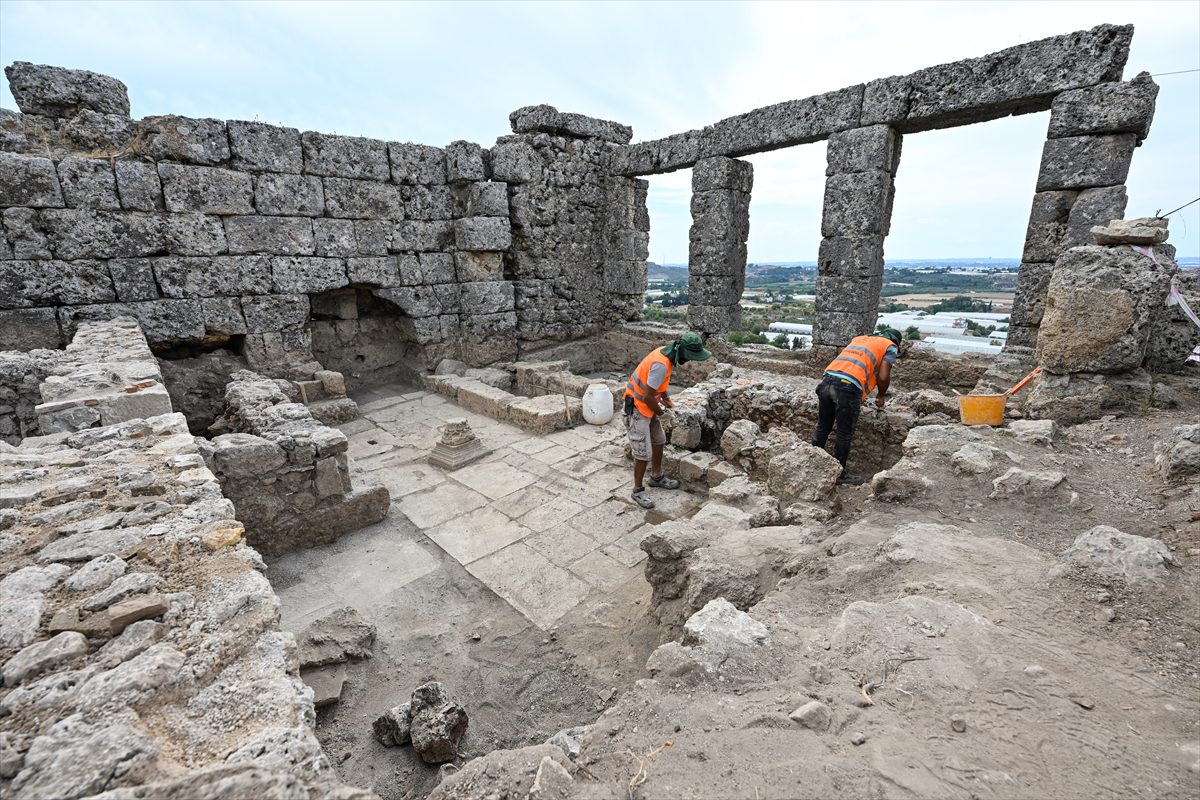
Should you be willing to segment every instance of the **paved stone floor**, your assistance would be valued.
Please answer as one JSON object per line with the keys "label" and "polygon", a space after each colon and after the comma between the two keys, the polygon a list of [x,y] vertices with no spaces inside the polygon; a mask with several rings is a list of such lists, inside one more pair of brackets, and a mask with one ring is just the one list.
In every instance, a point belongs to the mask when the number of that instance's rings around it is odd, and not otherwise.
{"label": "paved stone floor", "polygon": [[[623,456],[624,432],[618,417],[605,426],[586,425],[541,436],[468,411],[438,395],[395,384],[357,394],[362,417],[339,427],[347,434],[356,480],[384,484],[393,496],[389,519],[360,533],[388,529],[399,513],[421,533],[392,537],[385,546],[377,536],[363,540],[364,546],[379,547],[380,558],[332,558],[315,566],[306,561],[304,578],[280,590],[286,625],[294,629],[346,602],[346,593],[389,593],[439,568],[422,534],[533,624],[545,630],[592,595],[594,603],[640,574],[644,554],[638,546],[648,514],[630,501],[631,465]],[[490,453],[481,460],[449,473],[425,461],[438,437],[438,427],[451,418],[466,418]],[[659,492],[660,507],[651,518],[657,521],[693,513],[703,498],[683,492]],[[289,556],[276,565],[288,572]],[[359,596],[369,606],[375,598]]]}

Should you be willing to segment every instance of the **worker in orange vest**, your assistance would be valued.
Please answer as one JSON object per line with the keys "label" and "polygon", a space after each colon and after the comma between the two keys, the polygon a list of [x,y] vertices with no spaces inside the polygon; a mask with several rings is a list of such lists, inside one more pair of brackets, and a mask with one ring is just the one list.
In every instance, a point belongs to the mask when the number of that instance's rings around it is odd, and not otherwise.
{"label": "worker in orange vest", "polygon": [[[678,489],[679,480],[664,475],[662,467],[663,448],[666,440],[661,420],[673,405],[668,394],[670,379],[674,367],[690,361],[704,361],[712,355],[704,348],[702,338],[695,332],[686,332],[668,346],[653,350],[642,360],[629,379],[624,396],[624,422],[635,462],[632,498],[641,508],[654,508],[654,502],[646,492],[644,484],[657,488]],[[645,475],[648,462],[650,467],[650,476]]]}
{"label": "worker in orange vest", "polygon": [[884,409],[886,395],[890,385],[891,366],[899,355],[902,336],[898,330],[886,328],[873,335],[855,337],[827,367],[822,380],[816,390],[819,402],[818,420],[811,442],[814,447],[823,448],[836,423],[837,433],[833,455],[842,464],[842,472],[837,484],[860,485],[864,478],[846,472],[846,464],[861,407],[872,390],[877,390],[875,403],[878,409]]}

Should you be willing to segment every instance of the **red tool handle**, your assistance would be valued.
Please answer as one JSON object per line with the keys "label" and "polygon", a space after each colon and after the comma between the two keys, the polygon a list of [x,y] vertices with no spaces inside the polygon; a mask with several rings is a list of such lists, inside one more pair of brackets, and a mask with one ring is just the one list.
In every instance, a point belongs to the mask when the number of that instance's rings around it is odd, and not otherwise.
{"label": "red tool handle", "polygon": [[1042,367],[1037,367],[1004,394],[1007,396],[1012,395],[1016,393],[1026,386],[1033,378],[1041,374],[1042,370]]}

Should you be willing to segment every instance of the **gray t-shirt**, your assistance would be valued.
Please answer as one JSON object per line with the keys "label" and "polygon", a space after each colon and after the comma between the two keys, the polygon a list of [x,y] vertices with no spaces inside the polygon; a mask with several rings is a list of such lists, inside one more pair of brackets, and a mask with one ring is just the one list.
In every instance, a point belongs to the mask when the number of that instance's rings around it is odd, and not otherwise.
{"label": "gray t-shirt", "polygon": [[648,384],[651,389],[660,390],[666,381],[668,374],[666,364],[659,362],[654,362],[650,367],[648,375]]}

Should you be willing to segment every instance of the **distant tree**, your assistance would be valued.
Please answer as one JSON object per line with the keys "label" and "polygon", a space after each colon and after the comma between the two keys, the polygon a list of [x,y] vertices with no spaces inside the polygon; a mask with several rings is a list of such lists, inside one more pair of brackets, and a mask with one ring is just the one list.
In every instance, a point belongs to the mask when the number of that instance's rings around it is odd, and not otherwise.
{"label": "distant tree", "polygon": [[796,350],[802,349],[803,345],[803,339],[799,336],[795,336],[791,341],[791,348],[794,352]]}
{"label": "distant tree", "polygon": [[936,303],[928,309],[930,313],[949,312],[985,312],[991,304],[975,300],[968,296],[964,295],[957,295],[949,299]]}
{"label": "distant tree", "polygon": [[904,331],[904,338],[908,340],[921,340],[923,337],[921,332],[916,325],[907,327]]}
{"label": "distant tree", "polygon": [[772,342],[776,347],[784,349],[789,349],[790,343],[787,334],[783,333],[779,333],[773,340]]}
{"label": "distant tree", "polygon": [[729,334],[728,339],[732,344],[739,345],[745,343],[745,337],[743,333],[739,332],[733,332]]}

